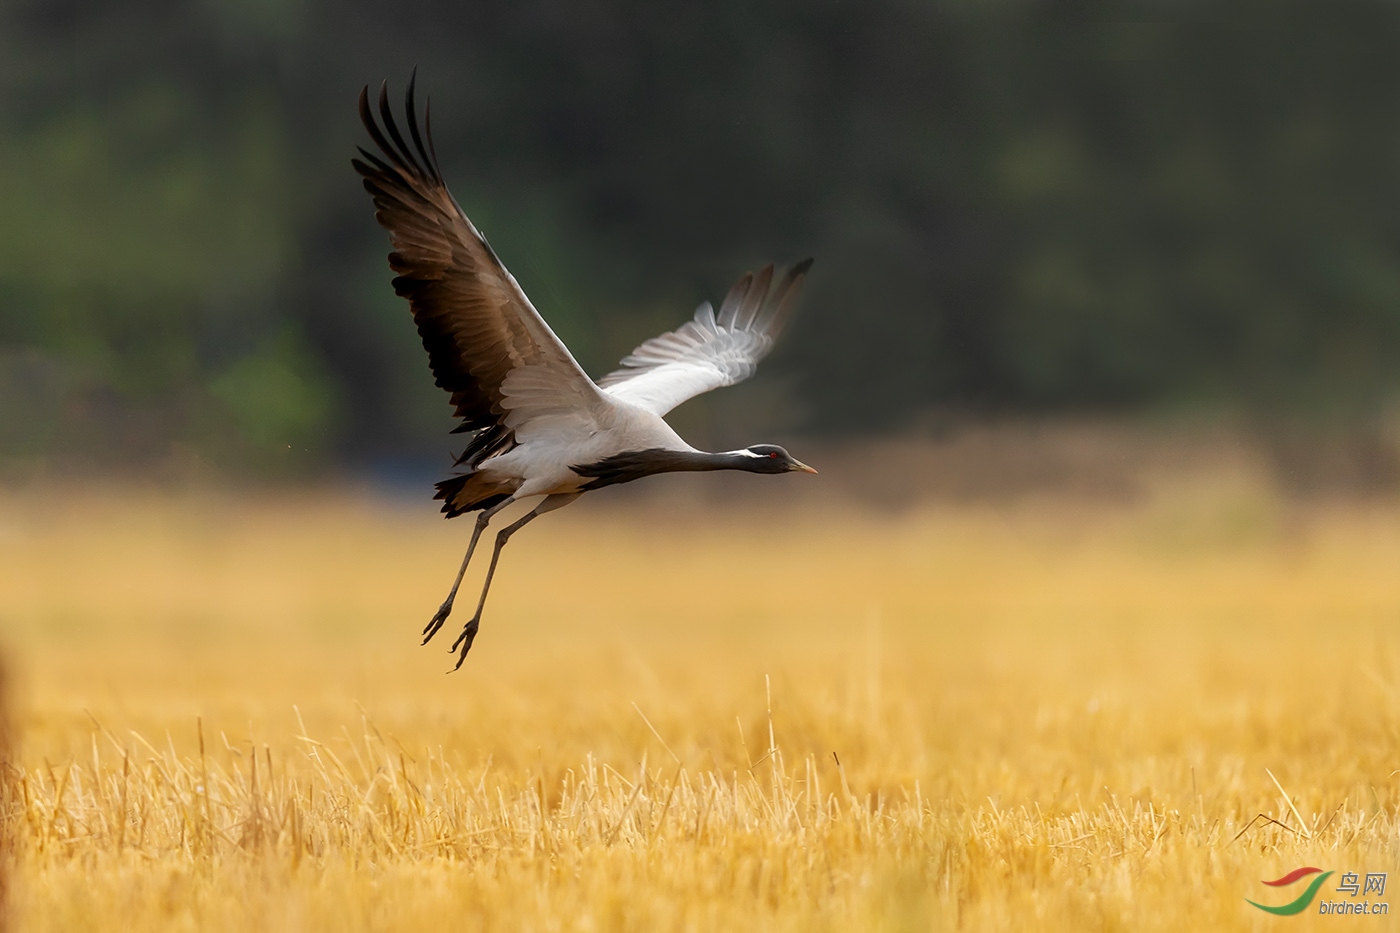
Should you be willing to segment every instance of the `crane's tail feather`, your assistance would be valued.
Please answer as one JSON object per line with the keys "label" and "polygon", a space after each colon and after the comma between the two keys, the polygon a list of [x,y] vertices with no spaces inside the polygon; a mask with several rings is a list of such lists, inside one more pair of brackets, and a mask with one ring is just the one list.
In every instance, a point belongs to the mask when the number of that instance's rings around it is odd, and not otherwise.
{"label": "crane's tail feather", "polygon": [[469,512],[487,509],[509,498],[515,492],[511,486],[488,480],[482,473],[473,472],[448,478],[435,484],[437,491],[433,499],[443,501],[442,511],[449,519]]}
{"label": "crane's tail feather", "polygon": [[468,512],[489,508],[513,494],[518,485],[491,479],[477,471],[477,466],[483,461],[513,448],[516,442],[511,431],[502,424],[481,431],[471,440],[461,455],[456,458],[454,465],[465,468],[465,472],[437,483],[435,499],[445,501],[442,510],[450,518]]}

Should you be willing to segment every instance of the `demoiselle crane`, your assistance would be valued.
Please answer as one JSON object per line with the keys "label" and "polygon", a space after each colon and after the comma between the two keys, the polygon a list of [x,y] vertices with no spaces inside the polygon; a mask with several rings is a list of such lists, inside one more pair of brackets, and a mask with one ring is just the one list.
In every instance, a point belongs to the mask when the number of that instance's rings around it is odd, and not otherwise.
{"label": "demoiselle crane", "polygon": [[534,509],[499,532],[475,612],[449,650],[458,652],[457,671],[473,644],[500,553],[510,537],[538,516],[573,502],[584,492],[664,472],[738,470],[756,473],[817,472],[774,444],[712,454],[690,446],[662,418],[691,397],[747,379],[770,350],[792,307],[811,260],[791,266],[775,284],[773,265],[739,279],[716,314],[708,302],[701,305],[690,322],[641,344],[614,371],[595,382],[580,368],[448,190],[436,160],[427,113],[420,133],[411,78],[406,93],[408,144],[395,122],[383,84],[377,103],[382,127],[371,112],[367,86],[359,97],[360,118],[379,151],[352,161],[373,199],[378,222],[390,232],[394,291],[408,300],[437,385],[450,393],[460,425],[453,432],[474,432],[455,464],[459,472],[435,485],[447,517],[479,512],[464,559],[449,594],[423,631],[425,645],[446,622],[478,540],[494,515],[520,499],[545,496]]}

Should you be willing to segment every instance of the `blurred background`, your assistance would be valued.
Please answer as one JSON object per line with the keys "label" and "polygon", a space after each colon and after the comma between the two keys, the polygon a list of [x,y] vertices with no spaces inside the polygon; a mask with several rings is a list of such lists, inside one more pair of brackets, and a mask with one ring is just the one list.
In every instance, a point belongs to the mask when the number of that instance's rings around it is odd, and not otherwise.
{"label": "blurred background", "polygon": [[1400,2],[1147,2],[713,2],[688,7],[635,2],[325,2],[321,0],[131,0],[122,4],[0,0],[0,477],[15,481],[67,472],[286,479],[350,473],[390,479],[442,471],[451,421],[385,263],[387,244],[348,160],[365,140],[354,106],[360,86],[387,78],[396,102],[414,65],[433,106],[435,145],[451,187],[551,323],[595,376],[646,336],[681,323],[700,300],[717,299],[746,268],[816,256],[801,315],[758,381],[686,405],[675,422],[697,445],[723,447],[801,435],[833,446],[889,435],[949,445],[991,424],[1215,425],[1264,457],[1284,483],[1392,490],[1400,480],[1396,411],[1400,350]]}

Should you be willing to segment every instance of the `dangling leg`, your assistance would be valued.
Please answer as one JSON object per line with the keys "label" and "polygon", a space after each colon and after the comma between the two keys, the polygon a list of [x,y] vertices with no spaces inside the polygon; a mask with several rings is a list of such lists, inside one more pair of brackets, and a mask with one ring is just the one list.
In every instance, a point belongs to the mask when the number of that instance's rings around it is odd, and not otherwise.
{"label": "dangling leg", "polygon": [[449,595],[437,611],[423,631],[424,637],[421,644],[426,645],[434,636],[442,626],[452,610],[455,598],[479,538],[492,517],[499,511],[514,502],[513,497],[509,497],[498,504],[480,512],[476,520],[474,530],[466,553]]}
{"label": "dangling leg", "polygon": [[533,510],[516,522],[506,527],[498,533],[492,557],[474,616],[467,624],[449,650],[456,651],[460,644],[460,654],[454,671],[461,667],[478,631],[479,622],[501,551],[505,544],[514,533],[541,514],[563,507],[578,498],[581,493],[549,495]]}

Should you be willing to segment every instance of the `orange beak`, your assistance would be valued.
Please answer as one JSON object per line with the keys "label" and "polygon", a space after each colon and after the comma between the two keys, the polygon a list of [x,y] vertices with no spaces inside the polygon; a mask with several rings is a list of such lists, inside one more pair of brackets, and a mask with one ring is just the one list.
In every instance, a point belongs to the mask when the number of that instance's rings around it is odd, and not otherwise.
{"label": "orange beak", "polygon": [[814,474],[818,474],[817,470],[799,461],[794,460],[793,464],[789,471],[799,471]]}

